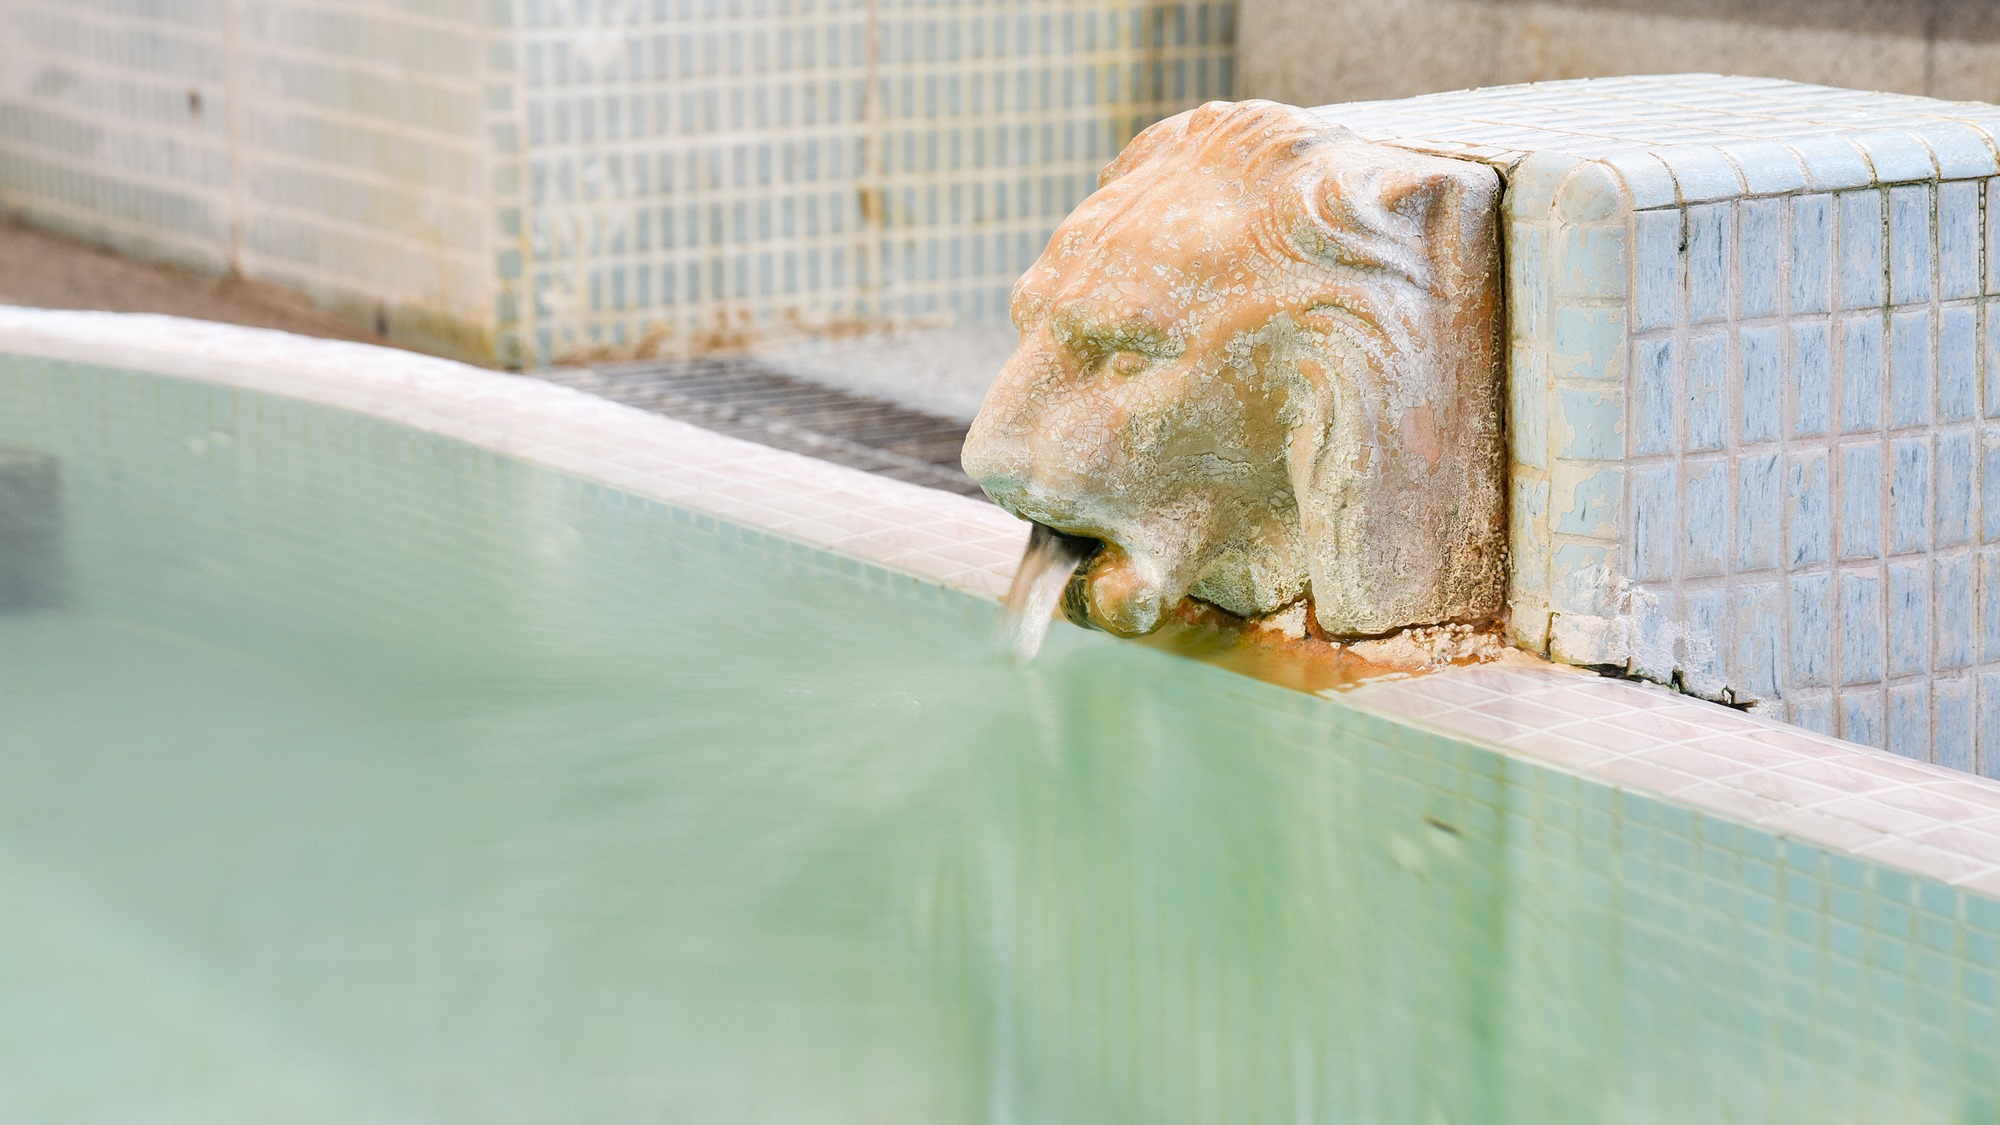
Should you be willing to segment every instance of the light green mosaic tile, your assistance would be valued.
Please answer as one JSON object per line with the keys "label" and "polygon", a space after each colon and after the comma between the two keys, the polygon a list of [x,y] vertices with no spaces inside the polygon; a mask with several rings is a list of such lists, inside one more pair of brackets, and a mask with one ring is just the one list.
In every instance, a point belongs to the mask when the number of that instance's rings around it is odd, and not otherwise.
{"label": "light green mosaic tile", "polygon": [[0,1117],[466,1121],[1593,1122],[1982,1121],[2000,1114],[2000,902],[1105,637],[1059,629],[1041,661],[1015,668],[994,651],[995,607],[968,596],[407,429],[306,404],[188,382],[42,361],[0,359],[0,444],[61,457],[71,598],[61,610],[0,615],[0,885],[28,924],[0,933]]}

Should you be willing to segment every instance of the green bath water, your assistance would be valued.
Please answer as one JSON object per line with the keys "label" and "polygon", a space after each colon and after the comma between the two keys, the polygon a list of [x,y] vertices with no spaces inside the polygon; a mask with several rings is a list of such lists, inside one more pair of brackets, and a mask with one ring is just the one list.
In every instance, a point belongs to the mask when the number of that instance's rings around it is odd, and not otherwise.
{"label": "green bath water", "polygon": [[2000,909],[1943,887],[1645,800],[1134,645],[1058,626],[1038,661],[1021,668],[999,653],[997,606],[440,439],[297,402],[138,374],[0,357],[0,446],[59,458],[64,522],[56,595],[0,617],[0,1122],[453,1123],[1329,1123],[1990,1121],[2000,1116]]}

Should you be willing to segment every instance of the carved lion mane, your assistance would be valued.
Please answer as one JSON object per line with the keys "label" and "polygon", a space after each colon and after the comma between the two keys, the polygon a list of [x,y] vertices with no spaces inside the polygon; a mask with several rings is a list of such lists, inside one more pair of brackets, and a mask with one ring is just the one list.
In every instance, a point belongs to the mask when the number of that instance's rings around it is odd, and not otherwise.
{"label": "carved lion mane", "polygon": [[1150,631],[1189,593],[1243,615],[1266,614],[1308,596],[1319,627],[1333,635],[1373,635],[1412,625],[1484,618],[1498,612],[1504,580],[1501,397],[1497,339],[1497,175],[1487,167],[1366,143],[1300,109],[1256,101],[1208,104],[1145,129],[1113,162],[1015,288],[1014,313],[1022,344],[990,392],[966,444],[965,467],[999,503],[1025,518],[1106,544],[1081,575],[1089,621],[1122,634]]}

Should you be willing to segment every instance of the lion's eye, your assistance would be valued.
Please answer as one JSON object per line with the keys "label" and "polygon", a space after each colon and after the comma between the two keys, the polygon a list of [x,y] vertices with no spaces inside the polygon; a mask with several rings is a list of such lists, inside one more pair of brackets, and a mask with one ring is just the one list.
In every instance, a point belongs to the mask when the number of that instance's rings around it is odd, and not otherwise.
{"label": "lion's eye", "polygon": [[1122,351],[1112,353],[1106,365],[1112,374],[1125,378],[1133,377],[1144,371],[1152,362],[1152,358],[1135,352]]}

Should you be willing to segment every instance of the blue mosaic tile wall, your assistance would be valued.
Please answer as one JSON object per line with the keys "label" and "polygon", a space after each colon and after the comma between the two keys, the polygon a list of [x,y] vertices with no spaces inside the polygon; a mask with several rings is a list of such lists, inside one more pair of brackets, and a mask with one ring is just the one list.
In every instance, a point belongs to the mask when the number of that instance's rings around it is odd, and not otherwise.
{"label": "blue mosaic tile wall", "polygon": [[1231,90],[1232,0],[436,0],[384,6],[371,0],[17,0],[0,14],[0,210],[138,255],[281,282],[399,342],[463,357],[520,364],[702,346],[758,333],[836,333],[887,322],[1005,321],[1005,293],[1112,156],[1144,125]]}
{"label": "blue mosaic tile wall", "polygon": [[1513,562],[1512,625],[1520,644],[1573,663],[1614,666],[1715,699],[1756,704],[1804,726],[1943,764],[2000,775],[2000,545],[2000,507],[1981,504],[1986,476],[2000,473],[2000,392],[1990,319],[1998,229],[1986,217],[2000,107],[1699,75],[1543,84],[1322,110],[1374,138],[1495,163],[1509,170],[1504,218],[1509,266]]}
{"label": "blue mosaic tile wall", "polygon": [[228,270],[289,286],[362,325],[383,324],[398,341],[449,354],[478,356],[492,299],[482,72],[490,12],[481,0],[436,0],[388,5],[349,0],[313,4],[290,0],[13,0],[0,7],[0,211],[132,254],[218,273]]}
{"label": "blue mosaic tile wall", "polygon": [[513,353],[541,360],[578,353],[682,348],[769,330],[835,331],[876,322],[1005,321],[1007,291],[1109,160],[1145,124],[1229,92],[1233,10],[1229,3],[1117,1],[1071,4],[1009,0],[658,0],[653,3],[524,1],[517,38],[496,81],[498,149],[515,160],[501,212],[501,325]]}

